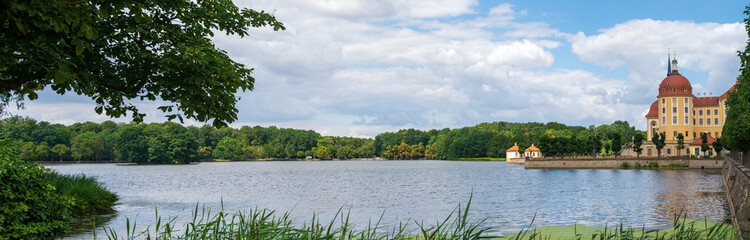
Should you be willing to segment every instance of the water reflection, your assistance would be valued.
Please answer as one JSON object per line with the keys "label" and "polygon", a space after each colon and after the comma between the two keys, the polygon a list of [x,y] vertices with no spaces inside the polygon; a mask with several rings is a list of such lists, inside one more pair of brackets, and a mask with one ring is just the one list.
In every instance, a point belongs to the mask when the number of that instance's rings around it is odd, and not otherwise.
{"label": "water reflection", "polygon": [[[140,227],[153,223],[154,207],[165,217],[178,217],[187,220],[197,202],[218,210],[223,199],[225,209],[231,212],[259,207],[283,212],[292,210],[291,215],[300,223],[308,221],[314,212],[323,219],[330,219],[339,208],[350,210],[353,221],[357,226],[366,226],[369,220],[377,218],[384,212],[383,224],[391,227],[400,221],[419,220],[427,223],[441,221],[460,204],[465,204],[473,190],[472,217],[487,218],[486,225],[497,228],[501,232],[515,232],[527,225],[536,214],[535,224],[542,226],[558,225],[620,223],[653,228],[669,226],[674,214],[684,210],[693,218],[722,219],[727,213],[720,175],[699,171],[671,170],[526,170],[520,165],[507,165],[503,162],[399,161],[354,161],[330,162],[257,162],[203,163],[198,165],[158,166],[120,166],[100,164],[54,165],[50,167],[64,173],[82,173],[97,177],[122,197],[116,208],[118,214],[103,225],[124,232],[126,217],[137,220]],[[92,239],[89,232],[70,237],[74,239]]]}

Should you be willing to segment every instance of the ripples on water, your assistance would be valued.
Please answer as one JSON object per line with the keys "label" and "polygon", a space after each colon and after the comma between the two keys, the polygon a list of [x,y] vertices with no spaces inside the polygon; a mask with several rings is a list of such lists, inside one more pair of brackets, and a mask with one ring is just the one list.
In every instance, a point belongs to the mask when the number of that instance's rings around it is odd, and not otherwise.
{"label": "ripples on water", "polygon": [[[654,228],[669,226],[675,214],[684,209],[692,219],[723,219],[728,213],[720,175],[702,171],[672,170],[527,170],[521,165],[507,165],[503,162],[406,161],[323,161],[319,162],[243,162],[203,163],[196,165],[119,166],[112,164],[92,164],[52,165],[48,167],[67,174],[83,173],[97,178],[120,196],[116,215],[103,225],[124,234],[126,217],[137,220],[140,231],[154,222],[154,207],[164,217],[175,217],[187,221],[197,203],[219,210],[222,199],[226,210],[230,212],[255,208],[266,208],[283,212],[291,211],[298,223],[309,221],[314,212],[324,220],[330,220],[339,208],[350,211],[352,222],[358,226],[364,226],[384,213],[383,223],[388,226],[412,219],[430,223],[442,220],[460,204],[465,205],[473,191],[471,217],[487,218],[486,225],[496,228],[500,232],[515,232],[527,225],[536,214],[535,225],[542,226],[581,224],[590,225],[617,224],[622,223],[626,226]],[[91,239],[91,233],[84,232],[67,237],[71,239]]]}

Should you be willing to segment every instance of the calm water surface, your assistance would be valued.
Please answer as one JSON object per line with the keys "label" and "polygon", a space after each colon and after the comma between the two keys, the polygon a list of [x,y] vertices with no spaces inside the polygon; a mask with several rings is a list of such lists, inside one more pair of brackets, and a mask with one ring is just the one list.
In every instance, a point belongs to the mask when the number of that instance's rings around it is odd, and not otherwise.
{"label": "calm water surface", "polygon": [[[98,225],[114,229],[124,236],[126,218],[137,221],[140,231],[154,222],[154,208],[158,208],[160,215],[188,221],[197,202],[218,210],[223,199],[224,209],[231,212],[256,208],[266,208],[283,212],[291,211],[298,223],[308,222],[314,213],[328,221],[338,209],[350,210],[354,225],[363,226],[385,213],[383,221],[387,227],[409,219],[432,223],[443,219],[460,204],[465,204],[473,193],[471,217],[487,218],[487,226],[495,227],[500,233],[515,232],[527,225],[536,214],[535,225],[543,226],[579,224],[600,225],[607,223],[623,223],[627,226],[652,228],[669,226],[676,213],[685,209],[693,219],[721,219],[727,216],[726,201],[720,175],[701,171],[673,170],[525,170],[522,165],[511,165],[500,162],[408,161],[323,161],[319,162],[245,162],[203,163],[196,165],[126,166],[110,164],[49,165],[58,172],[69,174],[81,173],[97,178],[120,196],[115,215],[102,218],[110,220]],[[72,234],[68,239],[92,239],[91,231]],[[97,238],[104,238],[104,232],[100,230]]]}

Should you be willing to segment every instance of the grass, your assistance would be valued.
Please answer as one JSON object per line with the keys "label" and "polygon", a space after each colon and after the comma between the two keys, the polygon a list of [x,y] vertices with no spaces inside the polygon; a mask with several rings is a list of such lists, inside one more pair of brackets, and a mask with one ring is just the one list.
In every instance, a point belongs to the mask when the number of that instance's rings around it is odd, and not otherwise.
{"label": "grass", "polygon": [[55,191],[61,195],[70,197],[73,203],[71,208],[72,216],[78,218],[98,214],[108,213],[113,211],[112,207],[118,199],[117,195],[109,191],[100,184],[95,178],[82,175],[65,175],[54,172],[49,172],[46,177],[50,184],[55,187]]}
{"label": "grass", "polygon": [[725,222],[714,223],[707,220],[690,220],[678,215],[673,222],[673,227],[659,230],[647,230],[643,228],[625,228],[622,223],[614,228],[576,225],[565,227],[544,227],[532,229],[534,218],[528,228],[524,228],[518,233],[501,237],[489,235],[493,228],[482,227],[486,219],[475,219],[469,217],[471,198],[464,208],[458,207],[443,220],[433,224],[413,221],[417,227],[415,232],[408,231],[410,221],[400,223],[396,226],[389,228],[381,226],[382,214],[377,221],[370,222],[365,226],[355,226],[349,222],[350,215],[342,213],[341,209],[335,214],[332,220],[324,222],[314,214],[309,223],[304,223],[300,226],[291,220],[289,213],[278,215],[274,211],[266,209],[255,209],[249,212],[226,213],[223,209],[213,214],[210,208],[195,206],[190,222],[177,226],[177,218],[163,219],[155,209],[156,224],[139,230],[136,223],[126,219],[126,232],[122,235],[110,228],[104,229],[109,240],[126,239],[165,240],[222,239],[302,239],[311,240],[334,239],[355,239],[359,240],[378,239],[432,240],[453,239],[539,240],[556,239],[627,240],[692,240],[735,239],[732,226]]}
{"label": "grass", "polygon": [[178,227],[176,223],[177,218],[162,219],[156,210],[156,222],[154,226],[147,226],[145,230],[137,230],[135,221],[131,224],[130,219],[126,220],[126,231],[124,236],[110,228],[105,230],[108,239],[112,240],[125,239],[165,240],[180,239],[188,240],[197,239],[305,239],[309,240],[326,239],[402,239],[425,240],[456,239],[479,239],[485,237],[489,228],[480,227],[485,221],[469,218],[468,213],[471,203],[471,198],[464,208],[459,207],[447,216],[445,220],[432,224],[414,221],[419,230],[414,234],[407,232],[408,223],[399,223],[396,227],[388,228],[381,226],[382,215],[377,221],[369,223],[365,226],[358,228],[349,222],[349,214],[343,214],[340,208],[331,221],[321,222],[320,218],[313,215],[311,221],[300,226],[296,225],[290,218],[289,212],[279,216],[274,211],[265,209],[261,210],[257,209],[247,212],[226,213],[223,209],[212,215],[210,208],[195,206],[191,221]]}
{"label": "grass", "polygon": [[506,161],[506,158],[494,158],[484,157],[481,157],[477,158],[450,158],[446,160],[459,161]]}

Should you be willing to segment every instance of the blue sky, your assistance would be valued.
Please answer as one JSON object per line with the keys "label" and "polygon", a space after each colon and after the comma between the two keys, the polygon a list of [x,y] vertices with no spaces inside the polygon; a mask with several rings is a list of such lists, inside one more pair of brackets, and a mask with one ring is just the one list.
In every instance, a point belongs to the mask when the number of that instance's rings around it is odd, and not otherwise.
{"label": "blue sky", "polygon": [[[373,1],[359,0],[329,0],[323,1],[290,0],[286,1],[235,1],[237,5],[271,12],[288,27],[286,31],[274,32],[268,29],[254,29],[249,39],[217,34],[213,40],[233,58],[255,69],[256,90],[240,94],[239,119],[231,126],[254,125],[312,129],[326,135],[373,137],[381,132],[409,128],[427,129],[471,126],[483,122],[501,121],[520,122],[559,122],[571,125],[598,125],[624,119],[642,130],[647,107],[655,100],[656,87],[665,76],[667,47],[677,51],[680,71],[693,83],[695,94],[706,92],[719,95],[731,86],[740,66],[735,53],[746,45],[747,35],[742,24],[745,1],[491,1],[457,0],[431,1],[396,0]],[[92,100],[69,94],[60,96],[45,90],[37,101],[26,102],[26,109],[13,112],[41,120],[67,124],[83,121],[104,122],[108,117],[94,113]],[[161,122],[167,120],[156,109],[162,102],[135,102],[148,115],[146,121]],[[200,125],[204,123],[189,121],[185,124]],[[124,117],[114,121],[130,121]]]}

